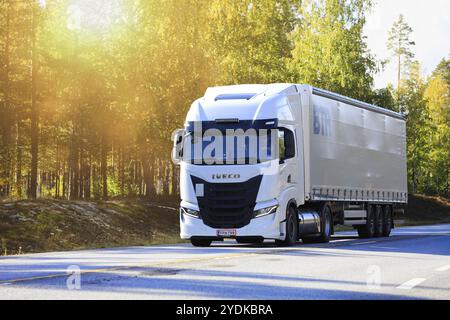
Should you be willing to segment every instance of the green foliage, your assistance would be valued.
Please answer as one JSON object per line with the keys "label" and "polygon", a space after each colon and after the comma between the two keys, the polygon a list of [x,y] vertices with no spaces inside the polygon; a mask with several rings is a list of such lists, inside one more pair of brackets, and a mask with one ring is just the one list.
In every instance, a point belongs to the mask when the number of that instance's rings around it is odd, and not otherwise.
{"label": "green foliage", "polygon": [[224,84],[285,82],[289,79],[286,64],[291,55],[292,45],[290,35],[297,21],[294,10],[299,1],[285,0],[261,0],[257,1],[247,0],[230,1],[226,0],[213,0],[208,13],[209,28],[207,37],[209,41],[207,49],[210,55],[219,61],[219,65],[222,75],[217,81]]}
{"label": "green foliage", "polygon": [[[34,190],[30,181],[36,177],[38,196],[72,199],[166,195],[176,195],[178,182],[177,171],[170,161],[171,133],[174,129],[183,126],[185,115],[192,101],[202,95],[207,87],[215,85],[286,82],[307,83],[391,109],[409,111],[408,134],[409,175],[415,189],[448,195],[449,142],[448,89],[450,78],[449,60],[442,60],[429,81],[421,79],[418,64],[409,64],[404,88],[396,92],[392,87],[376,90],[372,88],[377,61],[369,53],[363,33],[366,15],[372,4],[372,0],[164,0],[117,0],[113,2],[121,7],[110,17],[111,12],[101,12],[103,0],[80,1],[84,5],[80,22],[70,20],[73,1],[49,1],[41,8],[36,1],[0,1],[0,198],[24,198]],[[405,61],[412,58],[410,35],[411,31],[402,17],[394,26],[389,39],[391,49]],[[38,142],[38,173],[33,175],[31,141]],[[31,77],[30,70],[34,70],[36,77]]]}
{"label": "green foliage", "polygon": [[391,85],[386,88],[378,89],[373,92],[371,101],[370,102],[375,105],[378,106],[395,111],[398,111],[397,102],[394,95],[394,90]]}
{"label": "green foliage", "polygon": [[289,64],[294,82],[310,84],[355,98],[366,100],[371,96],[371,89],[373,81],[373,75],[376,65],[374,59],[368,52],[363,33],[363,29],[365,22],[365,12],[371,8],[371,1],[363,0],[342,1],[336,0],[321,0],[317,1],[304,1],[298,11],[300,22],[294,33],[294,44],[293,57]]}
{"label": "green foliage", "polygon": [[413,193],[418,192],[426,192],[425,187],[427,183],[429,159],[430,147],[429,141],[431,133],[429,129],[430,117],[429,113],[426,107],[426,101],[424,98],[425,85],[416,79],[408,79],[405,83],[399,103],[402,106],[406,106],[406,113],[408,114],[407,129],[407,146],[408,164],[409,188]]}
{"label": "green foliage", "polygon": [[449,186],[450,150],[450,85],[440,72],[436,72],[429,80],[423,96],[427,99],[427,109],[430,114],[431,119],[430,128],[433,132],[430,143],[431,147],[430,158],[430,168],[428,186],[429,192],[448,196]]}
{"label": "green foliage", "polygon": [[412,62],[410,67],[411,71],[409,77],[401,88],[398,104],[408,113],[407,131],[408,135],[408,172],[411,191],[432,194],[437,194],[449,197],[449,191],[450,144],[449,140],[450,134],[450,86],[444,78],[442,71],[443,62],[426,82],[420,75],[420,63]]}
{"label": "green foliage", "polygon": [[441,61],[436,68],[433,73],[433,77],[439,76],[443,78],[447,83],[449,86],[450,84],[450,58],[448,59],[442,59]]}

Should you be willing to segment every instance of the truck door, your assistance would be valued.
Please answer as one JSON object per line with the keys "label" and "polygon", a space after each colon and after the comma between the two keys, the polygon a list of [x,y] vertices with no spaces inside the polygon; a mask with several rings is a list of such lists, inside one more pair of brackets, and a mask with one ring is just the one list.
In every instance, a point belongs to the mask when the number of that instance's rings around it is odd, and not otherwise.
{"label": "truck door", "polygon": [[280,185],[283,191],[284,190],[298,183],[298,176],[296,162],[296,142],[295,131],[293,127],[279,127],[278,130],[278,143],[279,147],[280,169]]}

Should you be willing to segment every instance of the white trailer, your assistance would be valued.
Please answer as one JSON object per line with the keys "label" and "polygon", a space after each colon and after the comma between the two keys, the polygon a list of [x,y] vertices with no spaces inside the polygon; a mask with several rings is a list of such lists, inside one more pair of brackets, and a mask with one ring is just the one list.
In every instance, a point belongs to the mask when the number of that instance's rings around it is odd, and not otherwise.
{"label": "white trailer", "polygon": [[[245,85],[210,88],[203,97],[192,104],[186,119],[185,128],[178,130],[174,137],[173,160],[180,164],[180,187],[181,199],[180,218],[181,238],[190,240],[194,245],[203,246],[228,238],[234,238],[241,243],[261,242],[265,239],[274,239],[279,245],[291,245],[301,238],[305,242],[328,242],[336,225],[354,226],[361,237],[388,236],[394,226],[394,213],[399,212],[407,202],[406,149],[406,132],[404,115],[307,85],[283,84],[267,85]],[[215,135],[224,134],[233,133],[231,140],[219,141]],[[226,141],[236,142],[238,146],[228,145]],[[252,153],[252,146],[256,146],[256,155]],[[203,134],[197,138],[196,132]],[[239,148],[245,150],[239,154]],[[268,156],[262,157],[262,151]]]}

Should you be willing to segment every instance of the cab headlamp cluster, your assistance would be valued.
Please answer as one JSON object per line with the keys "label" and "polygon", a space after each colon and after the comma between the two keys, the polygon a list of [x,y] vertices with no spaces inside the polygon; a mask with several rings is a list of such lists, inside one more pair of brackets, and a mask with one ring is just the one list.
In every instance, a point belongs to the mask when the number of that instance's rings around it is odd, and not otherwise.
{"label": "cab headlamp cluster", "polygon": [[[278,208],[278,205],[277,205],[265,208],[254,211],[253,216],[253,218],[257,218],[269,215],[275,213]],[[196,218],[200,218],[200,212],[196,210],[190,209],[185,207],[181,207],[180,209],[180,213],[189,216]]]}
{"label": "cab headlamp cluster", "polygon": [[181,207],[180,210],[181,213],[186,215],[189,216],[196,218],[200,218],[200,215],[199,211],[183,207]]}
{"label": "cab headlamp cluster", "polygon": [[254,213],[253,218],[257,218],[261,217],[275,213],[278,207],[278,205],[274,205],[276,206],[273,206],[261,209],[254,211]]}

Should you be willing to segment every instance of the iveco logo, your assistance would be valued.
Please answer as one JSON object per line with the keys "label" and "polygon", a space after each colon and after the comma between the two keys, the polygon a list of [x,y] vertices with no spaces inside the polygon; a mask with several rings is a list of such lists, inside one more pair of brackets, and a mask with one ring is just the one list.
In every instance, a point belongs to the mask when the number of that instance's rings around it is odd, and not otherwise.
{"label": "iveco logo", "polygon": [[213,174],[212,177],[213,180],[217,180],[232,179],[238,179],[240,178],[240,174]]}

